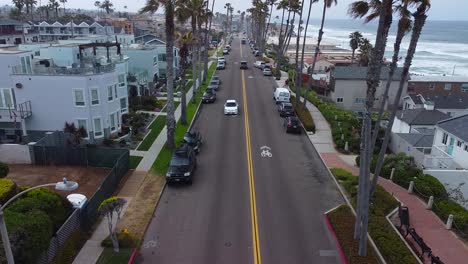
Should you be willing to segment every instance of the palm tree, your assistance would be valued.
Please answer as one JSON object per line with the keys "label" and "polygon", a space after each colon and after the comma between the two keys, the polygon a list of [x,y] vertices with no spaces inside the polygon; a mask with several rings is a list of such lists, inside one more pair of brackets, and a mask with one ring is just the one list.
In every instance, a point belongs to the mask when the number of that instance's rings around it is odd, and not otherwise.
{"label": "palm tree", "polygon": [[300,40],[302,25],[303,22],[302,19],[303,10],[305,1],[301,1],[301,6],[299,12],[299,22],[296,39],[296,44],[295,61],[296,75],[296,79],[294,83],[296,87],[296,106],[299,106],[300,102],[300,97],[301,87],[299,84],[299,80],[303,79],[302,78],[302,69],[300,69],[299,56],[299,48]]}
{"label": "palm tree", "polygon": [[175,147],[175,130],[174,101],[174,71],[173,67],[174,63],[174,20],[175,0],[147,0],[146,4],[140,11],[140,13],[153,13],[157,11],[161,5],[164,6],[165,15],[166,41],[166,72],[167,84],[166,82],[167,90],[167,116],[166,120],[167,132],[167,141],[166,146],[171,149]]}
{"label": "palm tree", "polygon": [[63,5],[63,12],[65,15],[66,11],[65,4],[67,1],[68,0],[59,0],[59,3],[60,1]]}
{"label": "palm tree", "polygon": [[[266,28],[264,34],[263,38],[266,40],[267,40],[267,36],[269,28],[272,15],[272,13],[274,5],[276,5],[277,0],[267,0],[265,3],[268,5],[270,5],[270,10],[268,14],[268,20]],[[265,50],[262,50],[262,54],[264,51]]]}
{"label": "palm tree", "polygon": [[359,52],[360,50],[359,65],[362,66],[368,66],[368,64],[370,57],[371,52],[373,48],[373,45],[371,44],[369,39],[365,38],[364,37],[359,45]]}
{"label": "palm tree", "polygon": [[[301,57],[301,63],[300,65],[301,73],[302,75],[302,70],[304,67],[304,55],[306,42],[308,25],[309,25],[309,21],[311,10],[313,3],[315,3],[319,1],[320,0],[310,0],[309,3],[309,7],[308,11],[306,24],[305,26],[303,42],[302,46]],[[302,78],[299,78],[297,85],[302,88]]]}
{"label": "palm tree", "polygon": [[358,194],[358,204],[354,238],[359,240],[359,255],[364,257],[367,253],[367,230],[368,220],[369,198],[369,181],[370,171],[371,147],[372,112],[376,89],[380,82],[380,78],[383,58],[387,41],[388,34],[392,21],[392,0],[382,0],[380,4],[379,23],[376,36],[375,46],[372,50],[369,62],[367,77],[367,87],[365,109],[365,114],[361,134],[361,161]]}
{"label": "palm tree", "polygon": [[49,5],[51,9],[55,10],[55,18],[58,18],[58,9],[60,6],[57,0],[49,0]]}
{"label": "palm tree", "polygon": [[286,45],[284,45],[284,47],[282,51],[283,54],[285,54],[289,46],[294,28],[294,24],[296,15],[298,14],[301,8],[301,5],[299,0],[292,0],[290,7],[292,13],[293,11],[293,16],[291,21],[290,22],[291,24],[289,28],[289,32],[287,32],[286,41],[285,40]]}
{"label": "palm tree", "polygon": [[323,30],[327,8],[330,8],[333,3],[336,5],[337,4],[337,0],[323,0],[323,6],[322,15],[321,26],[319,30],[319,33],[316,46],[315,49],[314,57],[310,71],[311,76],[308,80],[307,88],[306,93],[303,100],[303,106],[305,109],[309,91],[311,90],[312,86],[312,78],[316,63],[318,55],[320,51],[320,45],[323,35]]}
{"label": "palm tree", "polygon": [[12,0],[12,1],[14,5],[18,10],[18,13],[21,14],[23,7],[24,9],[25,4],[25,0]]}
{"label": "palm tree", "polygon": [[188,32],[184,34],[179,32],[177,34],[177,40],[179,47],[179,55],[181,59],[180,65],[181,67],[182,78],[181,83],[182,81],[181,108],[181,124],[187,124],[186,95],[186,71],[189,65],[188,60],[189,52],[190,48],[196,41],[196,40],[192,32]]}
{"label": "palm tree", "polygon": [[105,0],[101,2],[100,8],[106,11],[107,14],[110,14],[113,10],[113,3],[109,0]]}
{"label": "palm tree", "polygon": [[207,9],[208,18],[207,23],[208,26],[205,31],[205,43],[204,70],[204,76],[203,81],[205,81],[208,73],[208,51],[209,43],[208,32],[211,32],[211,26],[214,12],[213,14],[213,12],[215,0],[213,0],[211,4],[211,10],[208,10],[209,4],[209,0],[206,5]]}
{"label": "palm tree", "polygon": [[231,4],[230,3],[226,3],[224,6],[224,7],[226,10],[226,17],[227,15],[226,22],[226,30],[225,30],[226,32],[225,37],[230,30],[229,27],[229,14],[231,6]]}
{"label": "palm tree", "polygon": [[350,37],[350,41],[349,43],[352,50],[352,54],[351,63],[352,65],[354,62],[356,48],[357,50],[363,38],[362,34],[358,31],[356,31],[351,33],[350,32],[349,39]]}
{"label": "palm tree", "polygon": [[[384,139],[379,154],[376,165],[374,177],[373,177],[370,190],[370,196],[371,198],[375,190],[383,163],[384,157],[389,140],[393,124],[402,93],[405,82],[408,79],[409,71],[416,49],[420,35],[425,24],[427,17],[426,13],[430,7],[430,0],[424,0],[420,1],[414,1],[410,4],[418,5],[416,12],[412,14],[414,18],[414,28],[412,28],[412,34],[407,54],[405,60],[399,85],[399,88],[395,97],[390,116],[389,123],[386,129]],[[408,15],[409,13],[408,8],[409,1],[404,0],[402,5],[399,5],[397,10],[400,12],[401,16],[398,26],[398,31],[394,47],[394,52],[388,78],[392,78],[387,80],[386,91],[389,89],[394,72],[397,66],[400,45],[404,35],[412,26],[411,20]],[[379,128],[379,123],[376,123],[372,140],[375,148],[375,144]],[[380,108],[379,115],[377,122],[382,118],[383,110],[385,103],[383,102]]]}
{"label": "palm tree", "polygon": [[288,8],[289,0],[282,0],[278,3],[277,8],[277,10],[282,10],[282,16],[280,30],[278,38],[278,44],[276,54],[277,52],[277,59],[276,68],[279,68],[281,58],[280,51],[281,49],[282,51],[282,46],[283,30],[283,26],[284,22],[285,12]]}

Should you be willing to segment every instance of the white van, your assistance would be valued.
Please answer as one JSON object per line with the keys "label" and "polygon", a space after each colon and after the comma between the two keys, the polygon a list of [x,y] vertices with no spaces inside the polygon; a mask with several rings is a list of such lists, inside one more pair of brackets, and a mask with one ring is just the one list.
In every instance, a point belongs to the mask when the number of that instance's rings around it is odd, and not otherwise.
{"label": "white van", "polygon": [[276,102],[278,104],[282,102],[290,102],[290,93],[288,89],[286,88],[276,88],[273,95],[273,98]]}

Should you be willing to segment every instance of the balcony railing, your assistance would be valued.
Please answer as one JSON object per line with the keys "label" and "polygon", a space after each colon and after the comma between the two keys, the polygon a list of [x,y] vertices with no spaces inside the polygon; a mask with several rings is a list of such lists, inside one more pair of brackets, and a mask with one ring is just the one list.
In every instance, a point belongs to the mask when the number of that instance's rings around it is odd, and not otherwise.
{"label": "balcony railing", "polygon": [[438,146],[434,145],[431,150],[431,154],[427,155],[425,155],[423,163],[424,168],[441,169],[456,169],[460,167],[453,159],[453,157],[447,153],[448,147],[444,145],[442,146]]}
{"label": "balcony railing", "polygon": [[13,66],[13,74],[16,75],[93,75],[114,72],[115,70],[115,63],[111,63],[105,65],[93,64],[95,65],[90,64],[86,64],[81,67],[53,67],[37,66],[33,67],[32,72],[24,72],[21,66]]}

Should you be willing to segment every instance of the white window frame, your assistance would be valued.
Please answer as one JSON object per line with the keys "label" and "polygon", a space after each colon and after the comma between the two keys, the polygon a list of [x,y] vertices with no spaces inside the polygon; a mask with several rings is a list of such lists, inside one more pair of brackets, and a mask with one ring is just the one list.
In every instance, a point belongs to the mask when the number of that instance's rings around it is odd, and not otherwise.
{"label": "white window frame", "polygon": [[[128,111],[128,106],[127,97],[122,97],[124,98],[120,98],[120,103],[121,113],[127,113]],[[122,108],[122,100],[125,100],[126,107],[124,108]]]}
{"label": "white window frame", "polygon": [[465,145],[464,147],[464,151],[468,152],[468,145]]}
{"label": "white window frame", "polygon": [[447,145],[448,139],[448,134],[444,132],[442,138],[442,144]]}
{"label": "white window frame", "polygon": [[[119,74],[118,77],[118,86],[120,87],[124,87],[126,85],[125,74]],[[120,77],[123,76],[123,82],[121,82]]]}
{"label": "white window frame", "polygon": [[118,84],[114,84],[114,98],[117,99],[118,99],[118,88],[117,90]]}
{"label": "white window frame", "polygon": [[[100,104],[100,97],[99,88],[95,87],[96,88],[90,88],[90,97],[91,97],[90,101],[92,106],[95,106]],[[93,100],[93,99],[93,91],[96,91],[97,93],[97,103],[94,103],[92,102],[96,100]]]}
{"label": "white window frame", "polygon": [[355,98],[355,104],[364,104],[365,102],[365,98]]}
{"label": "white window frame", "polygon": [[468,83],[464,83],[462,84],[461,85],[461,92],[468,92]]}
{"label": "white window frame", "polygon": [[[84,89],[80,88],[74,88],[72,89],[73,95],[72,93],[73,97],[73,100],[75,107],[86,107],[86,95]],[[77,91],[81,91],[83,95],[83,105],[77,105],[76,97],[76,93],[75,92]]]}
{"label": "white window frame", "polygon": [[462,147],[462,142],[459,140],[457,140],[457,147],[461,147],[460,148]]}
{"label": "white window frame", "polygon": [[[104,137],[103,125],[102,118],[101,116],[100,116],[93,117],[93,121],[92,119],[93,125],[93,132],[94,138],[100,138]],[[99,119],[101,128],[100,131],[97,131],[96,126],[95,120],[98,119]],[[101,133],[101,135],[97,135],[97,133]]]}
{"label": "white window frame", "polygon": [[[116,116],[116,112],[112,113],[110,113],[109,118],[110,123],[109,126],[111,132],[116,132],[118,130],[117,127]],[[112,128],[112,127],[112,122],[114,126],[114,128]]]}
{"label": "white window frame", "polygon": [[85,127],[86,133],[86,137],[83,138],[85,139],[89,139],[89,131],[88,127],[89,127],[88,123],[88,119],[82,118],[77,118],[76,121],[76,126],[79,130],[80,126],[79,121],[84,121],[86,123],[84,129]]}
{"label": "white window frame", "polygon": [[450,83],[445,83],[444,86],[444,90],[449,91],[453,90],[452,89],[452,84]]}
{"label": "white window frame", "polygon": [[[0,101],[2,104],[0,107],[1,108],[5,109],[12,108],[10,109],[15,109],[15,103],[13,94],[13,90],[10,88],[0,88]],[[8,97],[11,104],[9,104],[7,103],[7,99]],[[9,91],[9,96],[6,96],[6,91]]]}
{"label": "white window frame", "polygon": [[156,66],[158,63],[158,56],[153,56],[153,66]]}
{"label": "white window frame", "polygon": [[344,98],[342,97],[337,97],[336,100],[337,103],[343,103]]}
{"label": "white window frame", "polygon": [[110,102],[114,100],[114,95],[113,97],[114,89],[114,85],[108,85],[107,88],[107,96],[108,102]]}

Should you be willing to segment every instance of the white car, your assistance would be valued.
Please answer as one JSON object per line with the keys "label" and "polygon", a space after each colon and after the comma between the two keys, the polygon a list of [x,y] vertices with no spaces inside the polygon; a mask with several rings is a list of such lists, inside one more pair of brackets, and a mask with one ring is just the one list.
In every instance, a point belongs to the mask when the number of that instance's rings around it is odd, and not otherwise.
{"label": "white car", "polygon": [[229,54],[229,50],[225,48],[223,51],[223,55],[228,55]]}
{"label": "white car", "polygon": [[226,63],[226,61],[225,57],[219,57],[218,59],[218,63],[223,62],[221,63]]}
{"label": "white car", "polygon": [[272,76],[272,72],[270,68],[266,68],[266,66],[263,70],[263,75],[266,76]]}
{"label": "white car", "polygon": [[224,114],[227,115],[237,115],[239,110],[238,103],[237,104],[236,100],[230,99],[229,100],[228,99],[224,105]]}
{"label": "white car", "polygon": [[264,61],[256,61],[254,65],[257,69],[258,68],[262,69],[264,67],[265,63]]}

